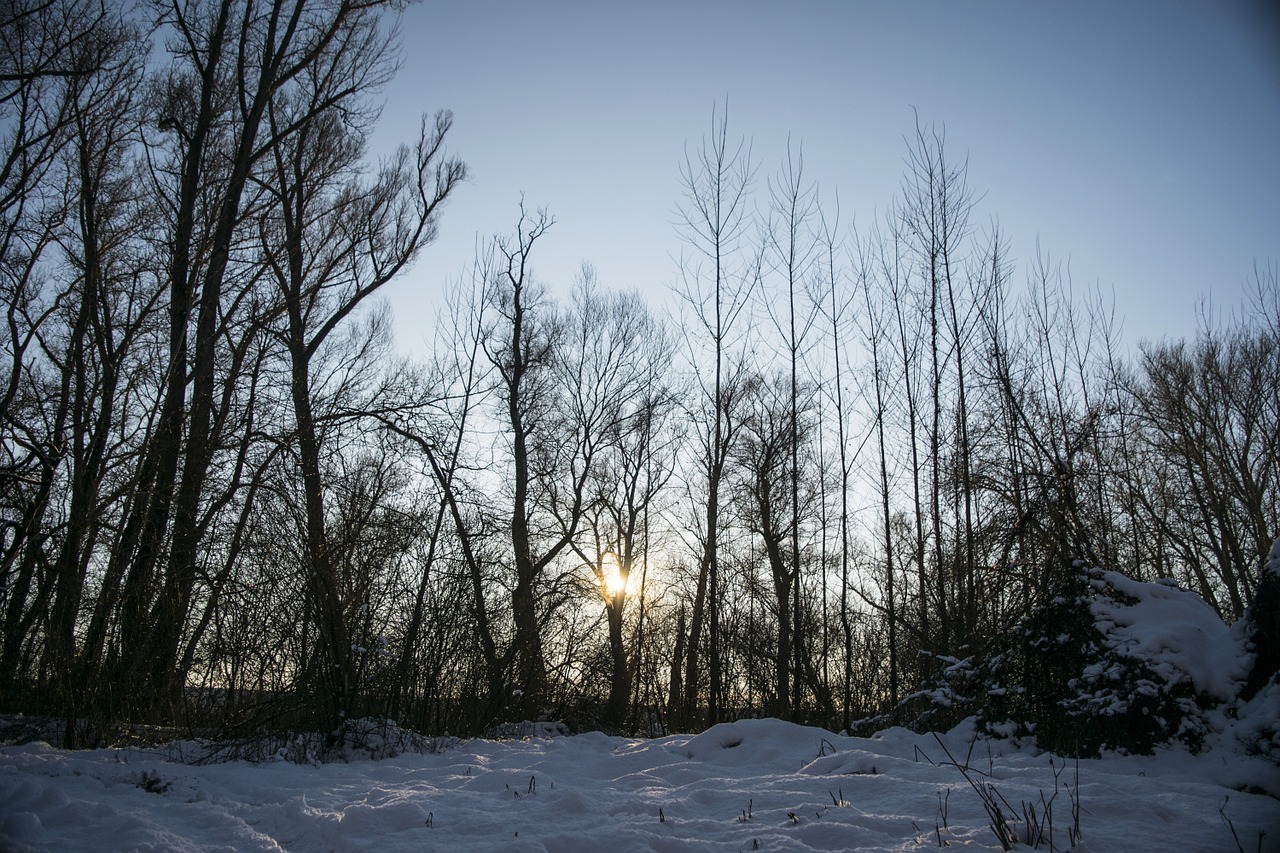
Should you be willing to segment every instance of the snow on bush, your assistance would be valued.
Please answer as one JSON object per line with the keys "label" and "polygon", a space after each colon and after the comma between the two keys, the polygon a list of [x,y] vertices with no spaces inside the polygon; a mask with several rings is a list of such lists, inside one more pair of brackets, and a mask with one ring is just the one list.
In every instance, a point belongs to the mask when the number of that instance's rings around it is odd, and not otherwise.
{"label": "snow on bush", "polygon": [[[1247,716],[1251,724],[1231,726],[1235,737],[1245,737],[1250,752],[1280,757],[1280,724],[1276,724],[1280,691],[1259,690],[1254,702],[1243,702],[1255,662],[1254,645],[1271,637],[1249,617],[1229,628],[1200,597],[1168,580],[1145,584],[1117,572],[1079,566],[1053,595],[982,656],[961,660],[941,658],[937,680],[904,703],[912,728],[943,730],[974,714],[982,733],[997,737],[1034,737],[1039,747],[1068,755],[1096,756],[1103,750],[1148,754],[1161,744],[1180,742],[1195,750],[1227,730],[1228,719]],[[1280,594],[1280,548],[1273,549],[1268,571]]]}
{"label": "snow on bush", "polygon": [[1096,626],[1118,655],[1144,661],[1150,670],[1170,686],[1190,682],[1197,694],[1219,702],[1235,698],[1248,675],[1247,659],[1240,641],[1203,599],[1167,580],[1150,583],[1141,583],[1115,571],[1101,572],[1098,578],[1096,569],[1089,581],[1098,594],[1091,598],[1090,605]]}

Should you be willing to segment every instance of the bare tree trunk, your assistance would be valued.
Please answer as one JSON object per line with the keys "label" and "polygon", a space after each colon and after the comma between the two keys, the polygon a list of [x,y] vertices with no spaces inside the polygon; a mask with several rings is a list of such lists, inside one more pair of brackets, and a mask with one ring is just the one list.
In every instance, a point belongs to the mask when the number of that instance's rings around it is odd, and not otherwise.
{"label": "bare tree trunk", "polygon": [[730,150],[727,137],[727,114],[717,117],[713,110],[711,136],[705,139],[695,158],[687,154],[681,175],[686,197],[682,215],[686,239],[711,268],[708,282],[702,280],[699,270],[686,270],[685,296],[710,338],[714,365],[713,381],[707,399],[714,419],[706,440],[709,453],[704,467],[707,488],[701,556],[685,661],[683,725],[689,728],[696,717],[699,688],[699,647],[704,618],[709,624],[708,650],[709,664],[708,723],[719,722],[721,697],[724,689],[720,635],[721,576],[720,567],[720,492],[732,429],[729,423],[725,365],[730,333],[755,280],[755,271],[735,268],[735,256],[747,222],[746,199],[754,171],[750,150],[743,141]]}
{"label": "bare tree trunk", "polygon": [[[789,563],[792,576],[787,586],[795,591],[791,598],[792,612],[787,621],[789,631],[801,632],[800,470],[799,427],[799,371],[804,340],[814,321],[816,310],[813,305],[802,317],[798,312],[798,295],[810,273],[816,246],[807,228],[816,204],[816,189],[804,182],[802,149],[793,156],[788,145],[788,154],[778,178],[770,183],[772,218],[768,240],[773,256],[773,265],[782,278],[786,293],[786,318],[774,318],[783,336],[789,370],[789,453],[787,477],[789,481]],[[785,641],[793,647],[790,716],[798,722],[802,714],[805,639],[797,632],[793,642],[789,635]]]}
{"label": "bare tree trunk", "polygon": [[852,724],[853,630],[849,602],[850,580],[850,527],[849,484],[851,465],[849,455],[844,388],[844,356],[841,333],[847,301],[842,304],[839,289],[840,278],[836,261],[836,232],[839,226],[838,198],[834,222],[830,222],[822,215],[822,250],[825,257],[826,294],[830,300],[828,319],[831,325],[831,355],[834,372],[834,399],[837,433],[837,455],[839,470],[839,557],[840,573],[839,617],[842,643],[841,710],[842,729],[848,730]]}
{"label": "bare tree trunk", "polygon": [[872,380],[874,391],[874,411],[878,456],[880,504],[886,579],[886,612],[889,666],[889,705],[895,717],[900,696],[898,653],[898,613],[895,585],[897,570],[893,537],[890,499],[891,495],[885,425],[888,403],[885,396],[885,369],[881,361],[881,348],[884,331],[871,295],[872,275],[864,269],[861,281],[866,309],[867,329],[866,333],[872,357]]}

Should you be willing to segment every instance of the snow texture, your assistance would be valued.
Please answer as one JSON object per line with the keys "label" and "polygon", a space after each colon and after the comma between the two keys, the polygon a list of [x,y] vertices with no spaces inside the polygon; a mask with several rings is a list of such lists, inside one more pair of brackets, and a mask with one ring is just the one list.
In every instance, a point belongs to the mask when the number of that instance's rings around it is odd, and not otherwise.
{"label": "snow texture", "polygon": [[[902,851],[947,844],[981,851],[1001,849],[977,794],[943,750],[992,786],[1019,815],[1012,828],[1024,832],[1019,805],[1052,798],[1055,849],[1083,852],[1146,850],[1233,851],[1232,825],[1245,848],[1271,851],[1280,850],[1280,768],[1263,757],[1246,755],[1225,737],[1200,756],[1172,747],[1147,757],[1110,755],[1094,760],[1073,763],[1009,741],[975,739],[971,720],[939,739],[896,727],[864,740],[774,720],[745,720],[713,727],[700,735],[638,740],[591,734],[506,740],[447,741],[440,750],[373,760],[352,752],[348,761],[317,765],[279,760],[192,765],[176,762],[184,746],[67,752],[39,743],[0,748],[0,850],[11,851],[515,851]],[[1067,837],[1073,792],[1081,801],[1082,840],[1072,846]],[[1277,694],[1272,690],[1268,707],[1253,707],[1258,714],[1274,714]]]}

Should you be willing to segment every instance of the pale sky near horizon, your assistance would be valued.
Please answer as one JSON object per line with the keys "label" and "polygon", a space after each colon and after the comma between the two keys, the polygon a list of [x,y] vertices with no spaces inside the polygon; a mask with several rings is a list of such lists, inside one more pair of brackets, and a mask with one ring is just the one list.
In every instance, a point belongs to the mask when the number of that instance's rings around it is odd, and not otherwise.
{"label": "pale sky near horizon", "polygon": [[843,223],[869,224],[897,194],[914,115],[945,128],[949,155],[968,159],[970,187],[983,196],[973,215],[981,227],[995,220],[1010,239],[1018,286],[1037,246],[1069,264],[1074,287],[1113,293],[1127,343],[1195,333],[1197,300],[1209,296],[1220,309],[1236,306],[1255,265],[1280,263],[1280,15],[1263,0],[1181,0],[1053,3],[921,0],[902,2],[601,2],[476,0],[411,6],[403,17],[404,66],[388,89],[376,146],[412,138],[420,113],[450,108],[456,118],[449,145],[466,160],[473,174],[444,212],[439,239],[389,292],[401,349],[427,349],[442,286],[466,271],[478,240],[512,229],[522,192],[529,208],[546,207],[558,221],[534,252],[535,271],[562,296],[583,259],[593,263],[607,286],[639,289],[655,307],[668,300],[682,243],[674,223],[681,194],[679,163],[710,129],[712,108],[728,99],[730,135],[748,138],[758,162],[757,203],[767,205],[766,179],[782,162],[788,137],[803,144],[806,174],[816,181],[829,209],[838,190]]}

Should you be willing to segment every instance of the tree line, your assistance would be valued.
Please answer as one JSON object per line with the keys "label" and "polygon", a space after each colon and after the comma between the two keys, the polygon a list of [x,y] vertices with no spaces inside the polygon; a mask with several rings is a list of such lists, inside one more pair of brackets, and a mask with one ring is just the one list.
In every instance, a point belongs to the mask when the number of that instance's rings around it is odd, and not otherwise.
{"label": "tree line", "polygon": [[555,218],[522,202],[510,229],[481,244],[470,271],[449,283],[432,354],[417,362],[396,354],[382,292],[427,250],[467,167],[446,148],[451,115],[424,116],[417,139],[376,162],[366,153],[378,111],[374,95],[396,69],[394,8],[339,0],[153,2],[130,14],[90,0],[21,0],[0,11],[0,110],[5,128],[0,177],[0,279],[5,307],[0,424],[0,708],[64,718],[68,745],[100,743],[118,720],[227,731],[245,727],[337,729],[345,719],[376,714],[426,732],[476,733],[505,721],[551,716],[614,731],[690,730],[744,715],[770,714],[839,728],[894,711],[942,665],[980,652],[1043,602],[1081,561],[1190,586],[1230,622],[1250,605],[1280,514],[1280,292],[1274,265],[1255,269],[1247,302],[1226,320],[1204,311],[1196,337],[1126,348],[1103,299],[1076,293],[1062,266],[1040,250],[1020,268],[1002,231],[976,222],[977,196],[939,128],[916,124],[899,195],[871,224],[851,226],[808,173],[800,144],[767,170],[720,109],[681,162],[675,315],[658,315],[637,293],[610,288],[588,264],[559,292],[532,272]]}

